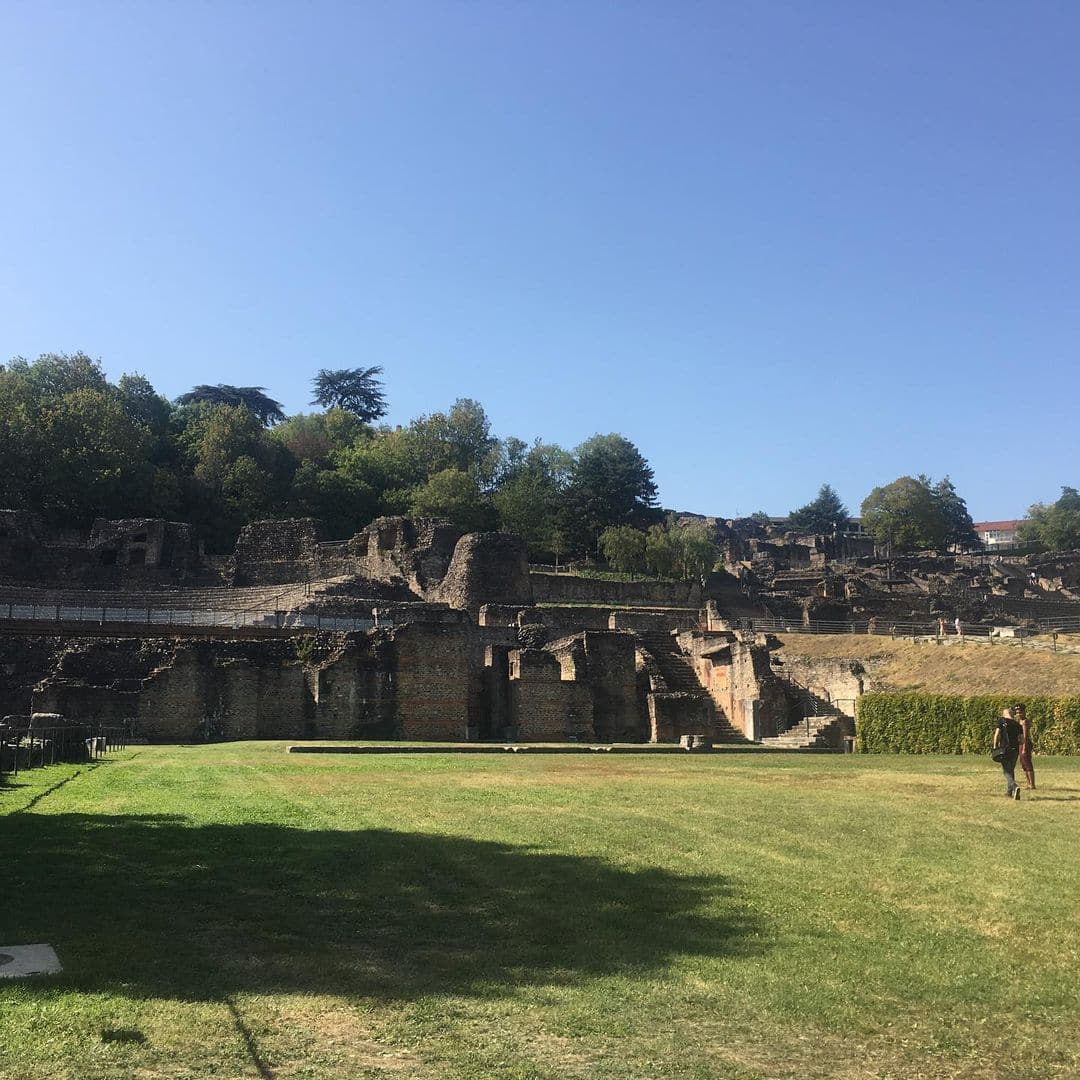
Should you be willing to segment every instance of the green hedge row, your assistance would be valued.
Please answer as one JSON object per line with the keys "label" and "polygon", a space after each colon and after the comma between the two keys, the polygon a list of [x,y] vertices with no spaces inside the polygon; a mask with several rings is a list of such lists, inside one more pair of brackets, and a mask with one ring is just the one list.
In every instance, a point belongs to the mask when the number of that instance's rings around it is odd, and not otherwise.
{"label": "green hedge row", "polygon": [[1045,754],[1080,755],[1080,697],[1057,698],[986,695],[969,697],[911,692],[907,693],[873,693],[864,695],[858,700],[856,729],[858,746],[862,752],[944,754],[989,752],[996,720],[1002,709],[1022,699],[1031,722],[1035,752]]}

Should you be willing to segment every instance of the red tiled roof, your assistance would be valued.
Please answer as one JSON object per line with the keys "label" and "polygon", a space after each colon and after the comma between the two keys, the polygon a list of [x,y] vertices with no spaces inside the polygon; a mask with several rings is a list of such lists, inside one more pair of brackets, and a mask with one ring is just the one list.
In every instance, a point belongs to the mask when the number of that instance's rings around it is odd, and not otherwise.
{"label": "red tiled roof", "polygon": [[1001,531],[1010,530],[1014,530],[1022,524],[1026,519],[985,522],[980,522],[974,523],[973,527],[976,532],[981,532],[993,530]]}

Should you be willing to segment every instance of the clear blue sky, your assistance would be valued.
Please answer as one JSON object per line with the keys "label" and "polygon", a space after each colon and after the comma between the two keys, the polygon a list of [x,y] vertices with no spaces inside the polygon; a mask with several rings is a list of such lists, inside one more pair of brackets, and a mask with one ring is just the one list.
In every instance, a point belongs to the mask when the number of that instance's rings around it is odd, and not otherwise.
{"label": "clear blue sky", "polygon": [[265,385],[291,412],[305,408],[316,368],[383,364],[393,423],[448,406],[458,395],[479,398],[499,435],[540,436],[571,447],[598,430],[625,433],[654,464],[664,505],[708,513],[787,512],[829,480],[854,511],[871,488],[906,473],[950,474],[976,518],[1008,518],[1080,481],[1076,420],[1080,389],[1080,3],[1030,0],[712,2],[571,0],[404,2],[6,2],[0,12],[0,357],[82,349],[102,360],[111,377],[138,370],[170,397],[204,381]]}

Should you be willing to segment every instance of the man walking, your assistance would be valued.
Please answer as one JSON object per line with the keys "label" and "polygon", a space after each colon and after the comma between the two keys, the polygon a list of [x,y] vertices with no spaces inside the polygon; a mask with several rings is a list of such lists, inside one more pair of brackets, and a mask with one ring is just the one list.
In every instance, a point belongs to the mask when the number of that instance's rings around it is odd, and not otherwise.
{"label": "man walking", "polygon": [[1014,772],[1018,757],[1022,733],[1020,725],[1013,717],[1011,709],[1005,708],[998,719],[993,738],[993,747],[1004,751],[1003,755],[995,755],[995,759],[1000,761],[1006,782],[1006,796],[1020,801],[1020,788],[1015,779]]}

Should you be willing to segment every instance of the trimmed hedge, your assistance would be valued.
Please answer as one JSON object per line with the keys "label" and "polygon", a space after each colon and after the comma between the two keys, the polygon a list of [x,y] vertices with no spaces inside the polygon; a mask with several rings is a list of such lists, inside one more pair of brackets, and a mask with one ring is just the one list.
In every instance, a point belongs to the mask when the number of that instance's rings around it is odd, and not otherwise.
{"label": "trimmed hedge", "polygon": [[989,753],[996,720],[1002,710],[1019,700],[1023,702],[1031,725],[1036,754],[1080,755],[1080,698],[1022,697],[997,694],[969,697],[912,692],[864,694],[858,701],[856,728],[858,746],[861,752],[934,754]]}

